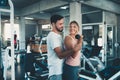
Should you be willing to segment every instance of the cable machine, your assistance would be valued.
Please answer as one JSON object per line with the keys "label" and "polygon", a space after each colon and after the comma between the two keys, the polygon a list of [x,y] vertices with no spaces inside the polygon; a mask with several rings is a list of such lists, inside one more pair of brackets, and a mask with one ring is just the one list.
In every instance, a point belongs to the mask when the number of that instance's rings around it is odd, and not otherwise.
{"label": "cable machine", "polygon": [[[1,0],[1,2],[0,2],[0,7],[1,5],[5,6],[8,3],[8,5],[9,5],[10,9],[3,9],[3,8],[0,8],[0,13],[2,12],[5,12],[5,13],[10,13],[10,27],[11,27],[11,57],[12,57],[12,65],[11,65],[11,80],[15,80],[15,65],[14,65],[14,7],[13,4],[11,0]],[[0,28],[1,28],[1,14],[0,14]],[[1,31],[0,31],[0,35],[1,35]],[[5,76],[5,80],[6,80],[6,76]],[[0,41],[1,41],[1,38],[0,38]],[[4,4],[5,4],[5,5]],[[1,30],[1,29],[0,29]],[[0,46],[1,47],[1,46]],[[7,71],[7,70],[6,70]]]}

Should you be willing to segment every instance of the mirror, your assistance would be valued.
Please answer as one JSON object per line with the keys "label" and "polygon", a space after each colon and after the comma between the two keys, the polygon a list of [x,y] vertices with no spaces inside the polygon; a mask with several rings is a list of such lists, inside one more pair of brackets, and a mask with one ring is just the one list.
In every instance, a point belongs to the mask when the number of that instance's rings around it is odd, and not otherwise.
{"label": "mirror", "polygon": [[[102,33],[100,32],[99,27],[101,26],[97,25],[89,25],[87,26],[83,26],[82,33],[84,37],[84,42],[88,43],[87,44],[87,45],[92,46],[99,46],[98,43],[98,39],[103,37],[100,37]],[[83,44],[84,44],[84,43],[83,42]]]}
{"label": "mirror", "polygon": [[111,56],[112,58],[113,54],[113,27],[111,25],[107,25],[107,56],[110,57]]}

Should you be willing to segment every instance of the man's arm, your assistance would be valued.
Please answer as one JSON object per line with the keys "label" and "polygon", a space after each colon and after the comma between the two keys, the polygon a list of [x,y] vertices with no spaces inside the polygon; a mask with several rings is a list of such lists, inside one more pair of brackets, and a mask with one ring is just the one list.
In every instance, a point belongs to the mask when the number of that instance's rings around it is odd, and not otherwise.
{"label": "man's arm", "polygon": [[68,48],[67,46],[68,49],[67,50],[63,50],[59,47],[56,47],[54,50],[59,58],[61,59],[71,55],[74,53],[78,52],[81,48],[82,44],[80,43],[82,43],[82,39],[79,39],[78,42],[79,43],[74,46],[73,45],[71,42],[72,40],[68,37],[66,37],[65,40],[68,45],[67,44]]}
{"label": "man's arm", "polygon": [[73,53],[75,52],[72,50],[67,50],[63,51],[60,47],[56,47],[54,50],[59,58],[61,59],[66,57],[72,54]]}

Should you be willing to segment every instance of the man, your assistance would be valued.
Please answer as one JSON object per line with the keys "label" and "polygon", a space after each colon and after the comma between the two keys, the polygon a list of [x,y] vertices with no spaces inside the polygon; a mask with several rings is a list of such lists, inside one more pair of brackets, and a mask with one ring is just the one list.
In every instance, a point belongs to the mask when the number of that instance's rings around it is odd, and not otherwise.
{"label": "man", "polygon": [[82,43],[81,45],[82,38],[80,39],[79,39],[78,43],[73,49],[69,50],[67,50],[65,51],[63,47],[64,46],[63,44],[63,40],[61,34],[61,33],[63,30],[64,19],[63,16],[59,15],[52,15],[50,19],[52,27],[52,31],[48,34],[47,38],[47,42],[48,56],[48,60],[49,76],[49,80],[62,80],[62,74],[63,62],[63,58],[67,57],[67,56],[71,55],[76,52],[80,50],[81,48]]}

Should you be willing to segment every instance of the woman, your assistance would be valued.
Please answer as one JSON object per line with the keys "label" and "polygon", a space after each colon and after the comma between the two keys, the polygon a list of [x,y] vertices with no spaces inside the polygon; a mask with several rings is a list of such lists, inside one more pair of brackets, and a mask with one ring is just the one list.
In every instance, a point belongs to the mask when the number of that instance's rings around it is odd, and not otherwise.
{"label": "woman", "polygon": [[[80,56],[80,51],[77,52],[71,55],[66,57],[63,68],[63,80],[78,80],[78,71],[80,64],[80,58],[81,54]],[[70,31],[69,35],[66,36],[64,42],[66,51],[67,50],[69,50],[75,47],[78,42],[79,40],[81,44],[81,48],[82,46],[82,34],[80,37],[81,40],[76,39],[75,37],[76,33],[77,35],[79,31],[79,26],[77,22],[76,21],[72,21],[71,23],[70,21],[69,33]]]}

